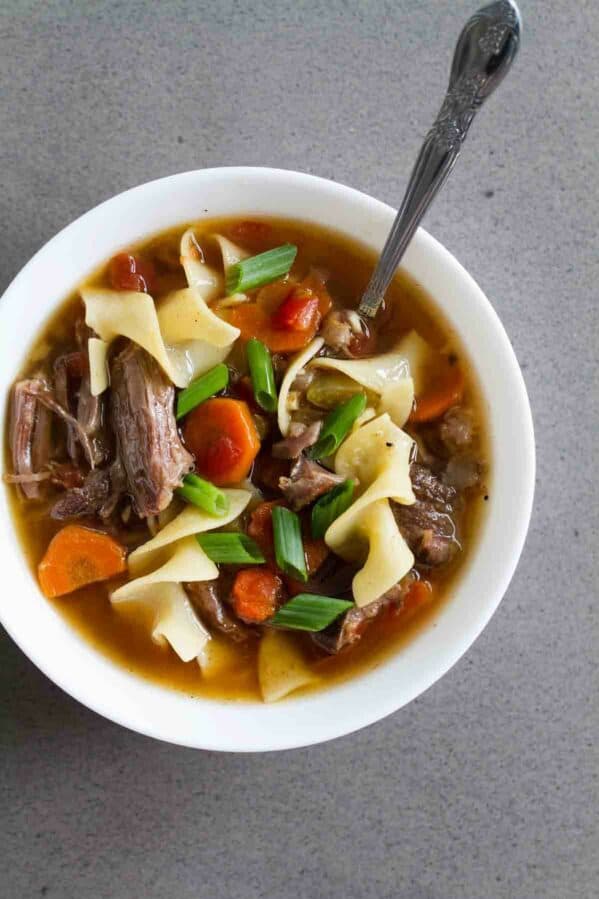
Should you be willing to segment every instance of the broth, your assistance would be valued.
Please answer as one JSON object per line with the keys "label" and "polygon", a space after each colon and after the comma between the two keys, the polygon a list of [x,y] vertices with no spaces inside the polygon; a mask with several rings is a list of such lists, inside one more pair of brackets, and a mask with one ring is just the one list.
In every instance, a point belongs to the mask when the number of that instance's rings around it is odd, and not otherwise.
{"label": "broth", "polygon": [[[324,656],[304,633],[294,632],[294,639],[301,645],[311,666],[321,677],[317,685],[303,688],[311,691],[355,676],[380,664],[390,654],[396,652],[423,627],[430,624],[441,603],[450,598],[475,544],[488,490],[488,451],[483,403],[466,356],[430,297],[405,272],[399,271],[387,293],[383,333],[379,334],[376,353],[388,351],[402,334],[414,329],[432,346],[455,355],[465,374],[464,402],[473,411],[477,428],[476,452],[485,462],[484,480],[469,495],[459,518],[459,538],[462,548],[448,564],[426,570],[426,579],[432,584],[434,600],[411,615],[390,611],[377,616],[357,644],[333,656]],[[258,640],[236,645],[238,656],[236,668],[215,679],[204,679],[196,662],[183,663],[172,650],[152,643],[142,608],[133,606],[126,612],[111,605],[109,595],[119,581],[93,584],[68,595],[48,600],[89,644],[132,673],[186,694],[232,700],[253,700],[261,698],[257,672]],[[270,228],[264,237],[258,228],[247,240],[246,247],[253,255],[286,242],[299,247],[294,269],[300,279],[313,267],[328,271],[327,289],[340,305],[354,308],[367,284],[375,259],[373,252],[337,233],[312,225],[272,219],[259,219]],[[21,542],[34,575],[51,538],[63,524],[49,517],[50,502],[27,502],[16,488],[10,487],[11,507]],[[155,262],[157,273],[156,297],[186,286],[185,276],[179,264],[179,240],[185,228],[176,227],[130,250],[139,258]],[[80,314],[81,301],[77,292],[63,303],[34,342],[21,373],[28,376],[50,352],[54,358],[72,341],[75,318]],[[218,250],[212,241],[202,239],[216,231],[242,243],[237,234],[238,220],[220,219],[195,223],[194,228],[209,264],[218,265]],[[89,278],[88,285],[108,285],[108,266],[104,266]],[[131,543],[137,546],[149,537],[142,532]],[[10,470],[8,439],[5,470]]]}

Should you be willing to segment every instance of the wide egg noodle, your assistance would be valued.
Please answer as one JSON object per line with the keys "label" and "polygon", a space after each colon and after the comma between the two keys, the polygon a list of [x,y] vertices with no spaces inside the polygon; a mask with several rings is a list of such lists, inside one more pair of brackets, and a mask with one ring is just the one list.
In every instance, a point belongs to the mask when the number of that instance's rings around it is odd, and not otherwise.
{"label": "wide egg noodle", "polygon": [[258,655],[258,677],[263,700],[268,703],[277,701],[301,687],[306,686],[317,681],[318,677],[309,667],[301,651],[293,637],[287,633],[273,629],[266,631],[261,640]]}
{"label": "wide egg noodle", "polygon": [[222,256],[223,266],[225,274],[230,267],[251,256],[248,252],[227,238],[219,234],[214,234],[213,237],[219,247]]}
{"label": "wide egg noodle", "polygon": [[189,340],[201,340],[218,347],[230,347],[240,334],[239,330],[222,319],[211,310],[201,295],[200,291],[192,287],[188,287],[169,294],[159,302],[157,313],[161,332],[166,343],[173,344]]}
{"label": "wide egg noodle", "polygon": [[335,456],[335,471],[343,477],[357,479],[361,493],[360,497],[326,530],[325,541],[332,550],[346,560],[362,562],[363,566],[353,580],[352,589],[356,605],[365,606],[379,597],[405,576],[414,564],[414,558],[398,528],[388,501],[390,497],[401,504],[412,504],[415,500],[409,474],[410,458],[413,440],[392,422],[386,412],[354,432],[343,443]]}
{"label": "wide egg noodle", "polygon": [[279,390],[278,407],[278,423],[280,432],[283,436],[287,435],[291,421],[291,417],[287,406],[288,402],[289,392],[294,381],[298,374],[319,351],[324,344],[323,338],[317,337],[306,347],[292,358],[287,369]]}
{"label": "wide egg noodle", "polygon": [[180,257],[189,287],[195,289],[205,302],[209,302],[222,294],[224,287],[224,281],[222,273],[218,272],[206,264],[203,260],[203,254],[197,242],[193,229],[189,228],[183,233],[180,244]]}
{"label": "wide egg noodle", "polygon": [[116,607],[133,609],[141,605],[151,612],[150,632],[152,640],[159,645],[169,644],[183,662],[188,662],[200,655],[211,640],[209,633],[196,614],[181,584],[174,582],[157,582],[138,586],[135,595],[129,599],[115,602]]}
{"label": "wide egg noodle", "polygon": [[88,353],[90,380],[90,391],[92,396],[98,396],[107,389],[109,382],[107,360],[107,354],[109,345],[106,341],[92,337],[88,339]]}
{"label": "wide egg noodle", "polygon": [[222,491],[229,501],[229,510],[226,515],[217,517],[210,514],[193,505],[188,505],[171,521],[164,526],[157,535],[136,549],[128,558],[129,570],[133,575],[137,575],[145,571],[154,564],[156,559],[165,548],[178,541],[193,535],[218,528],[228,524],[238,518],[250,501],[252,494],[248,490],[229,488]]}
{"label": "wide egg noodle", "polygon": [[194,536],[188,536],[176,542],[167,561],[149,574],[130,580],[111,594],[111,600],[114,605],[124,601],[134,600],[141,589],[151,584],[164,583],[177,583],[212,580],[218,577],[218,569],[215,563],[207,557]]}
{"label": "wide egg noodle", "polygon": [[377,410],[379,414],[387,412],[395,424],[401,427],[407,420],[412,409],[414,397],[414,385],[410,373],[409,363],[398,347],[391,352],[368,358],[352,360],[329,357],[318,357],[310,363],[310,367],[338,371],[368,390],[379,395],[380,399]]}
{"label": "wide egg noodle", "polygon": [[126,337],[139,345],[153,356],[173,383],[180,388],[186,386],[187,380],[170,358],[161,333],[153,299],[148,294],[131,291],[118,291],[101,288],[83,288],[80,293],[86,308],[86,324],[98,334],[101,339],[108,343],[120,336]]}

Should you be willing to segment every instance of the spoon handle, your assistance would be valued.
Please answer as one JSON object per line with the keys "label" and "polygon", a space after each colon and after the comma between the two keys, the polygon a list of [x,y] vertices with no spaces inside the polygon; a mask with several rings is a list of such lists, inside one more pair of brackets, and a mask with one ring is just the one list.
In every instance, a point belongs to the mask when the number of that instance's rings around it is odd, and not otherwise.
{"label": "spoon handle", "polygon": [[454,166],[475,114],[506,73],[518,49],[520,30],[519,12],[513,0],[497,0],[477,12],[466,24],[456,47],[448,91],[435,122],[425,139],[412,172],[407,190],[376,267],[359,305],[359,313],[372,318],[377,312],[402,257],[417,227]]}
{"label": "spoon handle", "polygon": [[405,251],[414,233],[433,200],[446,180],[458,158],[463,142],[476,111],[476,87],[469,85],[457,86],[448,92],[436,121],[426,137],[412,172],[406,193],[382,252],[378,263],[360,303],[359,312],[370,317],[375,315]]}

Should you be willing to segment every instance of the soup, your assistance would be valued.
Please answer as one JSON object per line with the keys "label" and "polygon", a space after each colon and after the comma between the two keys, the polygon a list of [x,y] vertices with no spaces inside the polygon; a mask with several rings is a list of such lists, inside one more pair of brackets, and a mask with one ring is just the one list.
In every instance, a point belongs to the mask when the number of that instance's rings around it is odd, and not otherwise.
{"label": "soup", "polygon": [[12,393],[5,466],[17,528],[44,595],[94,646],[136,674],[195,695],[273,701],[353,676],[402,646],[450,593],[471,550],[487,492],[488,464],[484,417],[473,374],[458,342],[425,293],[403,273],[398,273],[376,318],[366,321],[355,311],[375,260],[364,247],[317,226],[286,221],[221,219],[174,229],[118,254],[64,303],[33,345]]}

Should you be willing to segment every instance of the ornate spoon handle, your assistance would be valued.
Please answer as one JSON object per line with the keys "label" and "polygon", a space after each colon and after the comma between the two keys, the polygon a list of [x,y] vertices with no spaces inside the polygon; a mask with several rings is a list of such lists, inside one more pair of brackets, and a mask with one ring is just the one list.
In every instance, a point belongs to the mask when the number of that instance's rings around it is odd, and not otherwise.
{"label": "ornate spoon handle", "polygon": [[414,233],[431,203],[452,170],[476,112],[506,74],[518,50],[521,28],[519,12],[513,0],[499,0],[481,9],[470,18],[462,32],[456,46],[448,90],[436,121],[426,137],[411,175],[407,190],[374,272],[358,307],[361,314],[371,317],[375,315],[384,297],[385,292]]}

